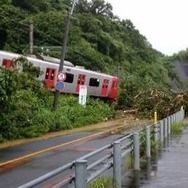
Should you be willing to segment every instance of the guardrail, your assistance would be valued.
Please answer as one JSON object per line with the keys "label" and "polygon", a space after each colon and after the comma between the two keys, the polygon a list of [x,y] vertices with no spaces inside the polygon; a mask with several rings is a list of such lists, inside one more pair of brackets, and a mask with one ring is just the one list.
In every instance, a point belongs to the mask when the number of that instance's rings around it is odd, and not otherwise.
{"label": "guardrail", "polygon": [[62,180],[58,182],[52,187],[57,188],[62,188],[66,186],[69,186],[77,188],[86,188],[88,183],[90,182],[110,168],[113,168],[113,178],[116,188],[121,188],[122,168],[122,159],[126,157],[130,152],[133,152],[133,164],[134,170],[140,170],[140,143],[139,134],[144,131],[145,132],[146,148],[146,157],[151,157],[151,147],[150,145],[152,136],[155,142],[163,142],[165,138],[167,138],[170,133],[171,135],[171,127],[173,123],[183,120],[185,112],[182,110],[157,122],[156,124],[149,126],[134,133],[129,134],[116,141],[86,155],[68,164],[54,170],[38,178],[19,187],[20,188],[24,188],[37,187],[42,186],[43,183],[47,183],[53,177],[57,176]]}

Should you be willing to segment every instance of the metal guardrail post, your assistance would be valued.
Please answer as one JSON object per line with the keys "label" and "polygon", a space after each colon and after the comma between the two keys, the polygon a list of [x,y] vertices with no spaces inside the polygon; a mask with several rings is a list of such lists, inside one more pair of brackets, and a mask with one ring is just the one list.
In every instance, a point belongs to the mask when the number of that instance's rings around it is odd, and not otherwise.
{"label": "metal guardrail post", "polygon": [[117,188],[121,188],[121,163],[122,163],[121,160],[121,143],[119,141],[115,141],[117,142],[114,142],[113,147],[113,176],[115,184],[115,187]]}
{"label": "metal guardrail post", "polygon": [[179,119],[179,113],[177,111],[176,116],[176,120],[178,123]]}
{"label": "metal guardrail post", "polygon": [[180,113],[181,120],[183,120],[183,110],[181,110]]}
{"label": "metal guardrail post", "polygon": [[75,163],[75,188],[86,188],[87,186],[87,160],[77,160]]}
{"label": "metal guardrail post", "polygon": [[149,157],[147,158],[151,157],[151,148],[150,135],[150,126],[146,126],[146,130],[145,128],[146,134],[146,157]]}
{"label": "metal guardrail post", "polygon": [[160,126],[160,142],[162,143],[164,140],[164,120],[162,120],[159,122]]}
{"label": "metal guardrail post", "polygon": [[173,117],[174,115],[173,122],[173,123],[176,122],[176,114],[174,112]]}
{"label": "metal guardrail post", "polygon": [[182,117],[181,115],[182,121],[184,119],[185,115],[185,110],[181,110]]}
{"label": "metal guardrail post", "polygon": [[133,148],[134,162],[134,170],[140,170],[140,148],[139,137],[139,133],[134,133],[133,136]]}
{"label": "metal guardrail post", "polygon": [[154,127],[154,142],[157,142],[158,140],[158,124],[155,124]]}
{"label": "metal guardrail post", "polygon": [[167,118],[165,118],[164,121],[164,137],[167,138],[167,133],[168,135],[167,130]]}
{"label": "metal guardrail post", "polygon": [[183,120],[182,119],[181,115],[181,111],[179,111],[179,121]]}
{"label": "metal guardrail post", "polygon": [[175,117],[173,113],[172,118],[172,125],[175,121]]}
{"label": "metal guardrail post", "polygon": [[173,123],[173,115],[171,115],[171,127]]}
{"label": "metal guardrail post", "polygon": [[170,116],[168,116],[167,119],[167,127],[168,135],[172,134],[171,133],[171,125]]}

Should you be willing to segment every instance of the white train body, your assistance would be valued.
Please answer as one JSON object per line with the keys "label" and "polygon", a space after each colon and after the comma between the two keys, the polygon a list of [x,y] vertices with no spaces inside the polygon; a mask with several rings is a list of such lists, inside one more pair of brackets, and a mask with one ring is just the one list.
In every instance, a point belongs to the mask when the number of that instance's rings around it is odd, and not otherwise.
{"label": "white train body", "polygon": [[[97,72],[88,70],[78,67],[73,66],[70,62],[65,61],[64,64],[63,71],[66,76],[66,78],[63,82],[64,84],[64,88],[60,92],[65,93],[78,94],[79,92],[80,85],[86,85],[87,87],[87,94],[90,96],[98,97],[107,99],[112,100],[112,101],[116,99],[117,95],[118,83],[118,78],[115,76],[113,76]],[[59,67],[59,65],[56,60],[56,62],[52,62],[46,61],[31,57],[26,57],[19,54],[12,53],[3,51],[0,51],[0,66],[2,66],[8,69],[12,67],[13,65],[13,60],[14,60],[20,57],[24,57],[36,67],[39,67],[42,72],[42,75],[41,75],[37,78],[44,83],[45,83],[46,87],[50,89],[54,90],[58,81],[57,78]]]}

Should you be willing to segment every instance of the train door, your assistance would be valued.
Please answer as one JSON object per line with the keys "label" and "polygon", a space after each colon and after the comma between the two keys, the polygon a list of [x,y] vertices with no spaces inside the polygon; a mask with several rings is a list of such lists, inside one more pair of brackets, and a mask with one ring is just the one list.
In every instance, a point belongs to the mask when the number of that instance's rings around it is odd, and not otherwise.
{"label": "train door", "polygon": [[103,81],[101,92],[101,96],[106,96],[108,91],[109,80],[105,79]]}
{"label": "train door", "polygon": [[46,68],[45,78],[44,82],[47,88],[54,88],[54,84],[56,72],[56,69],[52,68]]}
{"label": "train door", "polygon": [[118,78],[117,77],[113,77],[112,80],[112,85],[109,97],[111,100],[115,100],[116,96],[117,98],[118,88]]}
{"label": "train door", "polygon": [[3,59],[2,66],[6,68],[7,69],[14,68],[14,64],[12,60],[8,59]]}
{"label": "train door", "polygon": [[79,89],[80,85],[85,85],[86,77],[86,75],[80,74],[79,73],[76,87],[76,92],[79,92]]}

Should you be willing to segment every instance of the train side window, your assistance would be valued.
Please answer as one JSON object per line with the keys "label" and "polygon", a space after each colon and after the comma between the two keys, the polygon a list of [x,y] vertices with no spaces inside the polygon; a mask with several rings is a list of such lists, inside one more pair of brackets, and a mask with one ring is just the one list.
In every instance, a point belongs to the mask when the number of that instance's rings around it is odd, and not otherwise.
{"label": "train side window", "polygon": [[78,79],[77,84],[80,84],[81,80],[81,76],[83,75],[79,75]]}
{"label": "train side window", "polygon": [[56,69],[51,68],[47,68],[46,70],[45,79],[48,80],[54,80],[56,71]]}
{"label": "train side window", "polygon": [[106,80],[106,89],[108,87],[109,81],[110,80]]}
{"label": "train side window", "polygon": [[45,79],[48,79],[50,71],[50,69],[48,67],[46,71]]}
{"label": "train side window", "polygon": [[86,84],[85,83],[85,77],[87,76],[80,74],[78,78],[77,84],[82,85]]}
{"label": "train side window", "polygon": [[8,69],[12,67],[13,67],[13,61],[8,59],[3,59],[3,61],[2,66],[3,66]]}
{"label": "train side window", "polygon": [[102,88],[108,88],[109,81],[110,80],[104,79]]}
{"label": "train side window", "polygon": [[89,86],[98,87],[99,87],[100,81],[98,78],[90,78],[89,85]]}
{"label": "train side window", "polygon": [[85,81],[85,75],[82,75],[82,78],[81,85],[84,85]]}
{"label": "train side window", "polygon": [[69,83],[73,83],[74,77],[74,75],[69,73],[66,73],[66,80],[63,82]]}
{"label": "train side window", "polygon": [[51,80],[55,79],[54,78],[55,73],[55,69],[52,69],[51,76]]}

